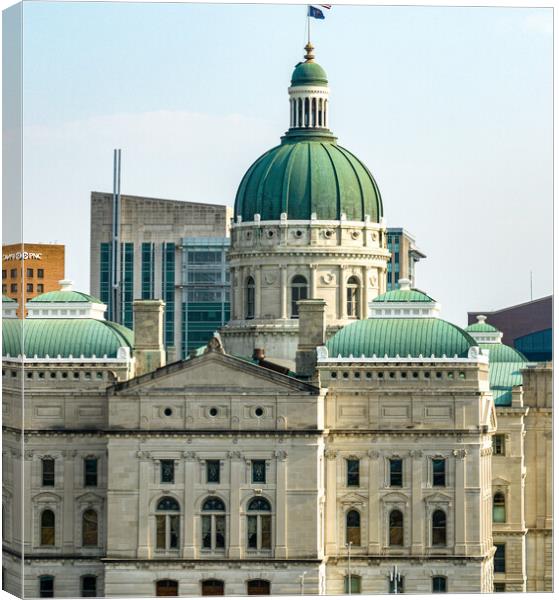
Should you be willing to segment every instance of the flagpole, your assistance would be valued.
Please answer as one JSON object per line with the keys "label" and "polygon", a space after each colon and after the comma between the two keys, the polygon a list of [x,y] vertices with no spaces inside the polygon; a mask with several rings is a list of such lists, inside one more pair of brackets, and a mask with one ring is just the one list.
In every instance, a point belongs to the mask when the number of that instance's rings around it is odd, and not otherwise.
{"label": "flagpole", "polygon": [[308,40],[309,45],[310,43],[310,20],[309,7],[307,4],[307,24]]}

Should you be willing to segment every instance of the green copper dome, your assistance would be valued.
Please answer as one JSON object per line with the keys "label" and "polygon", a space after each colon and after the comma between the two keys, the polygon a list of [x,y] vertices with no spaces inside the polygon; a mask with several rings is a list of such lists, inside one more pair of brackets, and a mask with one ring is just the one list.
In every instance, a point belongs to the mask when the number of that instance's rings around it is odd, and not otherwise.
{"label": "green copper dome", "polygon": [[456,326],[442,319],[430,318],[377,318],[358,321],[346,326],[336,333],[327,343],[328,354],[332,357],[342,356],[367,357],[420,357],[444,357],[467,357],[469,348],[478,345],[468,333]]}
{"label": "green copper dome", "polygon": [[69,290],[57,290],[55,291],[47,292],[31,299],[29,302],[52,302],[61,303],[74,302],[103,304],[100,300],[92,296],[79,291]]}
{"label": "green copper dome", "polygon": [[420,290],[414,289],[396,289],[387,292],[376,297],[372,302],[427,302],[431,303],[436,301]]}
{"label": "green copper dome", "polygon": [[2,355],[15,357],[22,354],[22,336],[24,341],[24,354],[29,357],[45,358],[47,355],[52,358],[59,356],[67,358],[71,356],[77,358],[83,356],[87,358],[100,357],[116,358],[120,347],[133,347],[133,331],[123,326],[112,322],[93,319],[35,319],[17,320],[5,319],[2,323]]}
{"label": "green copper dome", "polygon": [[500,362],[516,363],[521,362],[528,362],[526,357],[519,351],[511,347],[501,343],[480,343],[478,347],[489,351],[489,360],[490,364]]}
{"label": "green copper dome", "polygon": [[2,295],[2,302],[9,303],[16,303],[16,300],[13,299],[5,295]]}
{"label": "green copper dome", "polygon": [[489,333],[498,332],[498,330],[493,326],[485,322],[477,322],[466,327],[466,331],[470,332],[479,333]]}
{"label": "green copper dome", "polygon": [[367,214],[373,222],[379,222],[383,213],[381,195],[375,180],[364,164],[350,152],[337,144],[332,136],[321,137],[311,130],[294,136],[287,135],[282,139],[282,144],[268,151],[254,162],[241,181],[235,200],[235,216],[241,216],[243,221],[252,221],[256,213],[260,214],[262,220],[279,220],[282,213],[287,213],[287,219],[309,220],[314,212],[320,220],[339,220],[344,212],[348,220],[364,221]]}
{"label": "green copper dome", "polygon": [[302,86],[306,85],[327,87],[328,83],[327,76],[323,68],[318,63],[306,61],[308,62],[300,62],[294,69],[291,79],[291,86]]}

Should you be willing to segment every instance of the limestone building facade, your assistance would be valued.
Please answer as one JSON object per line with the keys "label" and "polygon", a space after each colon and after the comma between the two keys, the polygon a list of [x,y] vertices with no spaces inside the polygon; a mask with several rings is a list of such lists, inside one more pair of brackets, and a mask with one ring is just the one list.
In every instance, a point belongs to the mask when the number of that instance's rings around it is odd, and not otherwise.
{"label": "limestone building facade", "polygon": [[501,344],[501,334],[482,320],[464,330],[440,318],[439,302],[400,279],[398,289],[385,291],[387,251],[380,193],[367,168],[336,142],[328,128],[328,83],[309,46],[304,61],[295,67],[290,88],[290,128],[280,145],[256,161],[240,184],[231,231],[232,322],[183,359],[170,362],[165,351],[165,297],[132,301],[134,330],[105,319],[106,304],[94,296],[72,290],[68,283],[27,303],[28,319],[16,319],[14,302],[3,298],[3,579],[5,590],[24,597],[102,597],[467,592],[551,590],[552,489],[551,484],[551,365],[528,363],[518,351]]}

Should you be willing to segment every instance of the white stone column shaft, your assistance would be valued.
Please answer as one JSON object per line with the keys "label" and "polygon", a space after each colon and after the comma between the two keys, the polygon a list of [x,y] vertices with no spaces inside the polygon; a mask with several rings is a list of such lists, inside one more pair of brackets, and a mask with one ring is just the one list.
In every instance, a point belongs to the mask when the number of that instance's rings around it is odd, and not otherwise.
{"label": "white stone column shaft", "polygon": [[337,460],[337,452],[331,451],[325,452],[326,460],[326,517],[325,521],[326,533],[326,554],[337,554]]}
{"label": "white stone column shaft", "polygon": [[240,519],[240,495],[242,460],[239,452],[230,452],[230,459],[230,525],[229,558],[236,559],[241,559]]}
{"label": "white stone column shaft", "polygon": [[149,469],[151,465],[151,460],[143,455],[138,462],[139,474],[138,514],[138,547],[137,554],[138,558],[150,558],[151,550],[149,544],[149,526],[148,499],[145,494],[149,487]]}
{"label": "white stone column shaft", "polygon": [[196,456],[190,452],[184,454],[184,483],[183,506],[182,514],[184,518],[183,531],[182,554],[183,558],[196,558],[196,545],[194,539],[194,488],[195,482]]}

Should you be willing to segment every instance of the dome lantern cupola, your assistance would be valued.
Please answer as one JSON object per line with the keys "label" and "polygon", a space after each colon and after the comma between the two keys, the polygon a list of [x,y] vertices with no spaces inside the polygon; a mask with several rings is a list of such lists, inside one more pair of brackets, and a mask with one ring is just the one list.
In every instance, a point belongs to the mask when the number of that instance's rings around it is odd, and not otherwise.
{"label": "dome lantern cupola", "polygon": [[328,129],[328,98],[329,92],[327,76],[324,70],[315,60],[313,45],[309,41],[305,47],[305,61],[297,64],[292,74],[291,85],[288,90],[290,105],[290,130],[287,135],[310,130],[316,133],[316,129],[326,133]]}

